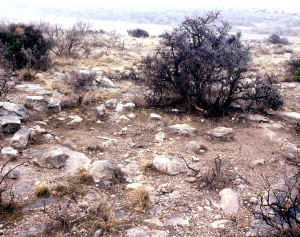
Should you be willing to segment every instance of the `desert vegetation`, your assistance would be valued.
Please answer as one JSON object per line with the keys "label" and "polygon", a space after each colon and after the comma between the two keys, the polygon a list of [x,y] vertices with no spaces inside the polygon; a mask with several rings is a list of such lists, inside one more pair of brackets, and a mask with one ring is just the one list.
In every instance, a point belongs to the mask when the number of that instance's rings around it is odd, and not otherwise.
{"label": "desert vegetation", "polygon": [[144,75],[143,76],[152,91],[149,96],[149,100],[156,105],[164,106],[168,103],[174,103],[174,100],[182,100],[184,104],[198,110],[204,110],[211,114],[220,115],[227,112],[230,107],[233,103],[242,105],[244,109],[256,108],[262,105],[277,110],[281,106],[283,102],[275,85],[274,79],[270,77],[266,78],[262,78],[258,76],[255,78],[247,78],[245,74],[250,55],[248,49],[242,44],[238,35],[229,35],[230,26],[225,22],[221,27],[217,26],[218,12],[213,12],[204,17],[192,18],[188,18],[177,28],[170,33],[166,33],[162,36],[163,40],[162,44],[154,55],[146,58],[142,61]]}
{"label": "desert vegetation", "polygon": [[149,36],[148,32],[139,28],[130,30],[124,35],[92,29],[90,24],[81,21],[68,28],[43,22],[36,25],[16,24],[3,24],[0,28],[0,201],[0,234],[7,236],[180,236],[299,236],[299,230],[299,77],[299,60],[300,44],[292,42],[286,44],[283,36],[271,37],[267,40],[255,41],[243,40],[243,32],[233,33],[230,24],[222,20],[220,12],[213,12],[193,17],[187,17],[173,30],[166,32],[159,37]]}

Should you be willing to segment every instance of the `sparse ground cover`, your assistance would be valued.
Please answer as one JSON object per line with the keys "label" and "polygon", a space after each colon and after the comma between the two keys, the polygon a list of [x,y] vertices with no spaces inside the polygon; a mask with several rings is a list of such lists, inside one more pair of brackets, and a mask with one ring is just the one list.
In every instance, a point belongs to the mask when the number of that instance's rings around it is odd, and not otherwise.
{"label": "sparse ground cover", "polygon": [[[278,113],[260,116],[237,113],[219,118],[208,118],[201,114],[188,114],[185,110],[168,108],[158,110],[146,105],[143,97],[144,85],[126,77],[137,60],[151,52],[158,44],[159,38],[152,37],[141,39],[127,37],[119,39],[124,43],[124,49],[95,47],[87,58],[53,58],[53,68],[45,72],[38,73],[33,81],[22,81],[7,95],[6,100],[12,103],[25,105],[29,115],[27,120],[22,122],[21,127],[31,129],[28,145],[9,164],[9,168],[25,162],[23,167],[18,167],[18,176],[6,180],[13,190],[17,207],[12,211],[4,210],[0,217],[1,231],[5,236],[222,236],[256,236],[256,231],[250,231],[254,225],[252,211],[259,202],[258,196],[264,191],[263,177],[268,177],[270,184],[276,184],[286,175],[291,175],[297,172],[294,166],[289,165],[283,157],[289,154],[294,155],[299,149],[299,115]],[[299,52],[299,45],[277,46],[262,43],[248,42],[251,47],[253,64],[249,72],[272,73],[282,81],[286,79],[284,62],[291,56],[291,52]],[[108,78],[111,83],[99,85],[88,89],[81,104],[77,105],[77,96],[66,82],[66,74],[73,71],[95,71],[100,78]],[[300,83],[281,82],[281,90],[286,103],[281,112],[299,112]],[[4,148],[12,145],[13,134],[3,134],[0,145]],[[209,131],[219,127],[233,128],[218,135],[218,139]],[[3,152],[0,164],[11,158]],[[3,201],[10,199],[9,192],[3,192]],[[184,128],[170,127],[177,124],[188,124]],[[0,104],[0,111],[4,111],[4,106]],[[54,103],[58,98],[60,102]]]}

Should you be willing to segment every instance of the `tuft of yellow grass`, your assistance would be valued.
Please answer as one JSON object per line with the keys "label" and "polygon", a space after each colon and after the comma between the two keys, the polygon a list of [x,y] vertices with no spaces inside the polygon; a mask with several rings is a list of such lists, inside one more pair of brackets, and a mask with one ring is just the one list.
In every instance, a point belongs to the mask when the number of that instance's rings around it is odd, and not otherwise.
{"label": "tuft of yellow grass", "polygon": [[136,210],[143,212],[144,211],[149,207],[150,202],[149,193],[146,187],[144,186],[139,186],[141,187],[137,187],[135,190],[131,191],[130,196],[130,200],[132,204],[136,206]]}

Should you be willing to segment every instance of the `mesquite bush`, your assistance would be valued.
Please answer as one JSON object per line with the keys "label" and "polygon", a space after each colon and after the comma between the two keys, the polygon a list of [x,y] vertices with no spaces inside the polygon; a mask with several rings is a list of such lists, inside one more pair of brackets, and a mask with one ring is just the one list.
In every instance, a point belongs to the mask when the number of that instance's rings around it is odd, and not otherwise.
{"label": "mesquite bush", "polygon": [[187,18],[175,30],[162,34],[162,41],[155,53],[144,58],[141,63],[143,75],[141,76],[150,89],[150,93],[147,93],[147,98],[154,106],[164,106],[176,103],[184,103],[190,111],[195,109],[204,110],[211,115],[218,116],[227,113],[233,104],[238,104],[244,109],[260,109],[263,107],[271,108],[276,110],[284,103],[276,87],[273,79],[269,77],[263,78],[258,76],[254,78],[246,78],[245,73],[248,67],[248,63],[250,59],[249,49],[243,45],[240,39],[240,34],[234,35],[229,35],[230,28],[229,23],[218,21],[219,12],[209,12],[205,17]]}

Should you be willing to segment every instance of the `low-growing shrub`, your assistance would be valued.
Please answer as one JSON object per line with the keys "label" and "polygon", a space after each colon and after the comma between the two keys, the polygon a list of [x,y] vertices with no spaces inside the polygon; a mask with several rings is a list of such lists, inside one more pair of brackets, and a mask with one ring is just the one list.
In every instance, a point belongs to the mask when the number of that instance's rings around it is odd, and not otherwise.
{"label": "low-growing shrub", "polygon": [[300,82],[300,66],[295,72],[294,81],[299,82]]}
{"label": "low-growing shrub", "polygon": [[293,80],[299,82],[300,82],[300,59],[299,55],[294,55],[291,59],[286,62],[287,71],[286,75],[288,80],[289,79],[291,81]]}
{"label": "low-growing shrub", "polygon": [[141,64],[143,74],[138,77],[142,78],[149,88],[150,92],[146,94],[148,100],[155,106],[164,106],[181,103],[185,105],[190,111],[195,110],[205,111],[211,115],[218,116],[227,113],[232,105],[239,104],[242,109],[262,109],[262,107],[268,107],[276,110],[284,103],[275,84],[274,79],[268,76],[264,78],[258,76],[254,78],[247,78],[245,74],[247,70],[250,57],[248,48],[243,45],[238,35],[230,35],[230,26],[226,23],[217,21],[219,14],[218,12],[210,12],[205,17],[187,18],[176,28],[172,31],[164,34],[162,38],[162,42],[154,54],[144,58]]}
{"label": "low-growing shrub", "polygon": [[285,38],[280,37],[278,34],[273,34],[267,39],[267,43],[268,42],[272,44],[280,44],[285,45],[289,44],[288,40]]}
{"label": "low-growing shrub", "polygon": [[5,57],[12,65],[14,70],[19,69],[26,67],[37,69],[46,69],[47,65],[49,65],[49,60],[48,53],[52,46],[51,42],[45,39],[41,31],[32,25],[12,24],[5,27],[0,27],[0,39],[3,50],[5,50]]}
{"label": "low-growing shrub", "polygon": [[84,97],[89,89],[89,87],[93,86],[93,84],[95,81],[96,77],[96,73],[91,71],[87,72],[81,72],[74,71],[70,72],[66,79],[67,79],[68,84],[72,87],[76,95],[77,93],[78,97],[78,104],[81,104]]}
{"label": "low-growing shrub", "polygon": [[128,34],[129,35],[133,37],[138,37],[136,38],[145,37],[149,37],[149,33],[145,30],[138,28],[136,29],[127,30]]}

